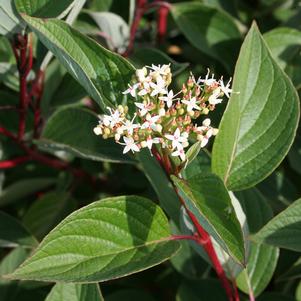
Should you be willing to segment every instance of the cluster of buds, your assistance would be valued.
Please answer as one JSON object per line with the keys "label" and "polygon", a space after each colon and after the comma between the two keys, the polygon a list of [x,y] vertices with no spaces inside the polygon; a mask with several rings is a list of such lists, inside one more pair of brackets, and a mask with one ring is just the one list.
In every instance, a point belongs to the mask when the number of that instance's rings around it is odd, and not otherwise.
{"label": "cluster of buds", "polygon": [[115,109],[108,108],[109,114],[100,116],[99,124],[94,129],[94,134],[101,135],[105,139],[114,137],[116,142],[124,146],[123,153],[131,152],[138,152],[143,148],[147,148],[151,151],[155,145],[165,152],[174,157],[178,157],[183,161],[187,160],[185,151],[191,143],[199,141],[202,148],[208,143],[210,137],[216,135],[218,130],[212,127],[210,119],[206,118],[202,121],[202,125],[197,125],[195,120],[202,115],[207,115],[210,111],[214,110],[216,105],[222,101],[224,95],[229,98],[232,91],[230,88],[230,81],[225,85],[222,78],[218,80],[211,76],[209,69],[205,78],[199,78],[197,81],[192,74],[177,94],[167,88],[172,80],[172,73],[169,65],[157,66],[153,65],[150,67],[146,67],[137,70],[133,80],[124,94],[130,94],[135,100],[136,111],[133,116],[129,116],[129,111],[127,106],[120,105]]}

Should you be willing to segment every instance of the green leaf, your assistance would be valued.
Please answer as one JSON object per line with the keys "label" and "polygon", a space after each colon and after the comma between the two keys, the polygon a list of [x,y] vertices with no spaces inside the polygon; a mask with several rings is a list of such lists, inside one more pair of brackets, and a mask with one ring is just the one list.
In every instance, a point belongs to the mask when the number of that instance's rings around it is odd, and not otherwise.
{"label": "green leaf", "polygon": [[28,256],[28,251],[22,247],[18,247],[13,250],[7,255],[3,258],[0,264],[0,292],[1,300],[6,300],[10,301],[15,300],[19,290],[19,286],[17,281],[11,281],[2,279],[1,276],[6,275],[4,274],[12,273]]}
{"label": "green leaf", "polygon": [[218,280],[206,279],[207,280],[188,281],[184,281],[180,286],[177,293],[176,300],[177,301],[224,301],[228,299]]}
{"label": "green leaf", "polygon": [[243,44],[237,64],[234,76],[233,89],[237,93],[233,93],[230,99],[219,128],[219,132],[214,142],[212,158],[212,171],[222,178],[228,189],[233,190],[241,190],[253,186],[269,175],[280,163],[287,153],[294,139],[299,119],[299,101],[297,93],[289,79],[273,59],[255,24],[253,24]]}
{"label": "green leaf", "polygon": [[178,197],[170,181],[167,177],[164,171],[155,158],[150,155],[148,150],[142,150],[137,156],[141,164],[144,173],[147,178],[151,184],[157,195],[159,200],[162,207],[168,214],[176,225],[179,226],[180,208],[181,205]]}
{"label": "green leaf", "polygon": [[206,54],[218,60],[226,67],[228,71],[232,70],[236,60],[241,39],[240,33],[232,17],[226,13],[215,8],[196,2],[182,2],[184,3],[173,4],[172,7],[171,12],[175,21],[182,32],[192,45]]}
{"label": "green leaf", "polygon": [[11,216],[5,213],[0,211],[0,247],[11,247],[22,246],[31,248],[37,245],[37,241],[19,221]]}
{"label": "green leaf", "polygon": [[35,193],[53,185],[56,183],[56,179],[52,178],[32,178],[30,179],[25,179],[18,181],[14,182],[14,183],[7,187],[0,193],[0,207],[2,207],[13,203],[21,199],[31,195]]}
{"label": "green leaf", "polygon": [[44,195],[32,204],[30,208],[26,212],[23,218],[23,222],[26,227],[34,234],[36,238],[40,240],[64,218],[76,208],[76,204],[69,194],[64,192],[51,192]]}
{"label": "green leaf", "polygon": [[61,301],[66,300],[66,301],[70,300],[75,301],[104,301],[99,288],[98,284],[84,284],[62,283],[57,283],[52,289],[45,300],[46,301]]}
{"label": "green leaf", "polygon": [[[251,242],[250,253],[247,262],[247,268],[241,273],[237,279],[237,286],[248,295],[250,286],[255,296],[257,296],[263,292],[272,278],[278,261],[279,253],[279,249],[275,247]],[[240,201],[246,215],[250,234],[257,232],[266,222],[272,218],[273,214],[272,210],[268,205],[267,201],[256,188],[251,189],[236,193],[236,195]]]}
{"label": "green leaf", "polygon": [[30,279],[52,281],[85,282],[98,282],[125,276],[149,268],[166,260],[178,250],[179,244],[175,241],[170,240],[170,233],[168,221],[162,210],[149,200],[140,197],[130,196],[117,197],[105,199],[91,204],[76,211],[69,216],[45,237],[34,254],[10,276],[14,279]]}
{"label": "green leaf", "polygon": [[235,214],[228,192],[219,178],[213,174],[198,174],[186,180],[183,180],[173,176],[172,179],[177,187],[179,188],[181,195],[183,195],[187,208],[195,215],[199,222],[205,229],[220,245],[234,260],[243,265],[245,262],[245,251],[241,226]]}
{"label": "green leaf", "polygon": [[301,199],[299,199],[296,201],[286,209],[276,216],[265,225],[253,238],[255,241],[269,244],[283,248],[285,248],[300,252],[301,250],[301,236],[299,235],[301,230]]}
{"label": "green leaf", "polygon": [[131,56],[131,60],[133,63],[137,68],[141,68],[145,66],[150,66],[153,64],[157,65],[170,64],[172,74],[175,76],[177,75],[186,69],[189,65],[189,63],[180,63],[174,60],[166,54],[158,49],[154,48],[139,47],[138,49],[135,49],[133,55]]}
{"label": "green leaf", "polygon": [[48,148],[59,150],[64,150],[69,151],[79,157],[99,161],[122,162],[135,162],[129,156],[122,154],[122,148],[111,139],[105,140],[94,134],[93,129],[98,123],[98,119],[97,115],[85,109],[70,107],[66,107],[56,111],[47,122],[42,134],[41,139],[37,141],[38,145]]}
{"label": "green leaf", "polygon": [[74,0],[62,0],[58,1],[54,0],[14,0],[17,10],[22,14],[26,14],[33,17],[41,17],[50,18],[61,17],[65,16],[68,11],[70,10],[72,3],[73,5]]}
{"label": "green leaf", "polygon": [[53,19],[47,19],[47,20],[30,17],[23,14],[22,16],[41,41],[58,59],[61,63],[70,73],[87,91],[101,107],[105,111],[107,106],[111,107],[127,101],[127,96],[121,93],[126,90],[133,74],[134,68],[131,64],[120,56],[107,50],[91,39],[78,32],[62,21]]}

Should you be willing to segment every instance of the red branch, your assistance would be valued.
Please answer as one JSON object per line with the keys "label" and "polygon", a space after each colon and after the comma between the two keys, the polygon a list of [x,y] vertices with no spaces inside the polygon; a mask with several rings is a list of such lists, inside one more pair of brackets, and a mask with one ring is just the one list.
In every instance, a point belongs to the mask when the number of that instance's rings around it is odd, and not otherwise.
{"label": "red branch", "polygon": [[29,160],[30,160],[30,157],[28,156],[24,156],[20,157],[16,157],[18,158],[2,161],[0,161],[0,169],[7,169],[12,168]]}

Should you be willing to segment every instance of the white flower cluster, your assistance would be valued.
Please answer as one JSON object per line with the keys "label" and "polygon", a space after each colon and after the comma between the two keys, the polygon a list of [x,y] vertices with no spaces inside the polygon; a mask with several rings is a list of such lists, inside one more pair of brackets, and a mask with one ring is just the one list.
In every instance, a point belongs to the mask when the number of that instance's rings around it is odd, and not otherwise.
{"label": "white flower cluster", "polygon": [[[172,80],[171,70],[169,65],[153,65],[150,67],[145,67],[137,70],[133,82],[123,94],[130,94],[135,100],[136,111],[133,117],[128,116],[128,107],[119,105],[116,109],[108,108],[109,114],[100,116],[99,124],[94,129],[95,135],[101,135],[105,138],[114,137],[116,142],[124,146],[123,153],[131,152],[139,152],[141,148],[147,148],[151,151],[155,143],[160,150],[166,152],[174,157],[179,157],[182,161],[186,160],[185,149],[194,141],[200,141],[202,147],[206,146],[210,137],[216,135],[218,130],[212,127],[210,119],[206,117],[201,126],[197,125],[193,121],[202,115],[206,115],[215,108],[215,105],[221,102],[224,95],[229,98],[232,91],[230,87],[230,81],[225,85],[222,78],[218,80],[211,76],[209,70],[205,78],[200,78],[196,81],[193,76],[189,77],[187,83],[183,85],[182,90],[176,94],[168,88]],[[120,141],[122,137],[123,142]]]}

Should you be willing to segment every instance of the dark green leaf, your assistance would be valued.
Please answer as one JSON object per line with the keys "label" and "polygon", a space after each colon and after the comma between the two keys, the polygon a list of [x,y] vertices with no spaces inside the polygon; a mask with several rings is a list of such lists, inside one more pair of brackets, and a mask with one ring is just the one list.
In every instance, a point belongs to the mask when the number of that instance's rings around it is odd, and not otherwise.
{"label": "dark green leaf", "polygon": [[59,109],[48,121],[44,129],[40,140],[37,141],[38,145],[52,149],[69,151],[78,156],[84,158],[99,161],[124,162],[134,162],[134,160],[129,158],[129,156],[122,154],[122,148],[111,139],[105,140],[94,134],[93,129],[98,123],[97,115],[85,109],[66,107],[65,108]]}
{"label": "dark green leaf", "polygon": [[57,283],[52,289],[47,297],[45,301],[82,301],[104,301],[99,288],[98,284],[84,284],[62,283]]}
{"label": "dark green leaf", "polygon": [[62,17],[66,15],[74,1],[75,0],[59,0],[61,1],[53,0],[14,0],[17,10],[22,14],[26,14],[33,17],[42,17],[47,18]]}
{"label": "dark green leaf", "polygon": [[31,195],[35,193],[53,185],[56,183],[56,179],[52,178],[33,178],[29,179],[23,179],[19,181],[14,182],[14,183],[7,187],[0,193],[0,207],[7,206],[5,205],[11,204],[21,199]]}
{"label": "dark green leaf", "polygon": [[237,64],[234,77],[233,90],[238,93],[233,93],[223,116],[213,149],[212,162],[212,170],[222,178],[229,190],[241,190],[252,186],[261,181],[271,173],[280,163],[287,153],[294,139],[299,118],[299,101],[297,93],[289,79],[275,62],[264,42],[255,24],[254,23],[243,44]]}
{"label": "dark green leaf", "polygon": [[16,219],[5,213],[0,211],[0,247],[13,247],[20,246],[27,247],[31,248],[37,245],[37,241],[20,222]]}
{"label": "dark green leaf", "polygon": [[173,76],[175,76],[180,73],[188,67],[189,63],[181,63],[177,62],[163,52],[157,49],[153,48],[150,48],[142,47],[137,49],[136,49],[131,57],[131,59],[134,64],[137,68],[141,68],[145,66],[150,66],[153,64],[157,65],[170,64]]}
{"label": "dark green leaf", "polygon": [[40,240],[64,218],[75,209],[76,205],[74,200],[72,199],[68,193],[60,192],[51,192],[44,195],[32,204],[30,208],[26,212],[25,216],[23,218],[23,222],[26,227],[34,234],[36,238]]}
{"label": "dark green leaf", "polygon": [[179,244],[175,241],[170,240],[170,233],[168,221],[162,210],[149,200],[140,197],[126,196],[105,199],[91,204],[76,211],[69,216],[47,235],[34,254],[10,276],[15,279],[29,279],[53,281],[86,282],[98,282],[125,276],[148,268],[166,260],[178,250]]}
{"label": "dark green leaf", "polygon": [[301,234],[300,236],[301,228],[301,199],[298,199],[286,209],[279,214],[271,220],[254,236],[254,240],[258,242],[262,242],[276,246],[293,250],[300,252],[301,250]]}
{"label": "dark green leaf", "polygon": [[192,45],[202,51],[206,54],[218,60],[226,67],[228,71],[232,71],[238,53],[241,37],[240,33],[232,17],[226,13],[218,10],[210,6],[195,2],[184,2],[173,5],[171,11],[174,19],[180,29]]}

